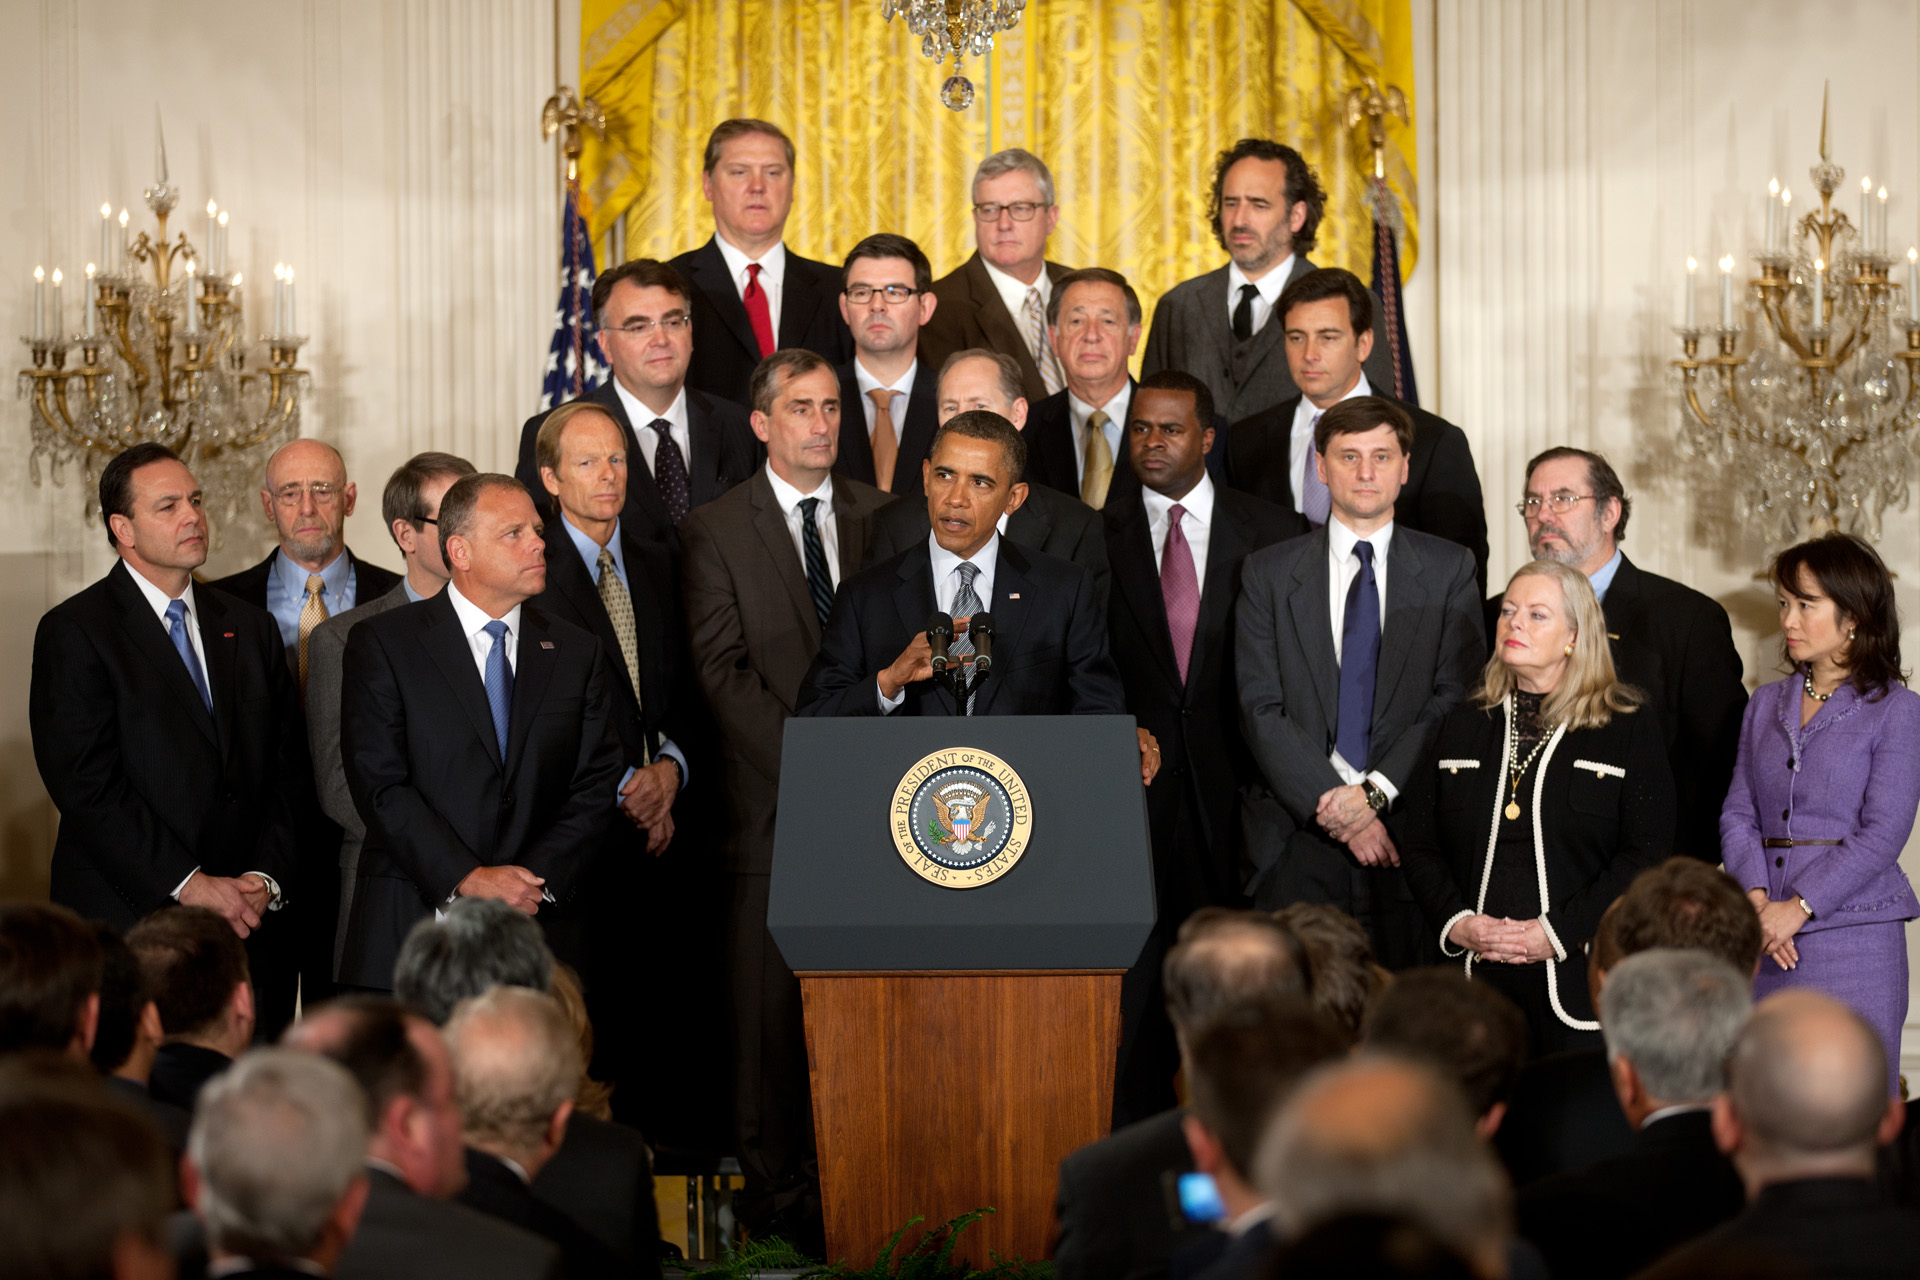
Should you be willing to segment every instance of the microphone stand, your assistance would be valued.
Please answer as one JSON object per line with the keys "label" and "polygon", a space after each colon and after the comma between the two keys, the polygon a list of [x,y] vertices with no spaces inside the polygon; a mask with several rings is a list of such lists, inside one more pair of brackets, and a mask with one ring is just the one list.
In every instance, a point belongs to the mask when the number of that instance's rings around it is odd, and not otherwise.
{"label": "microphone stand", "polygon": [[969,623],[968,636],[974,645],[974,656],[970,662],[962,656],[950,656],[948,650],[954,635],[953,620],[945,613],[936,613],[929,621],[927,633],[932,650],[933,680],[953,697],[961,716],[970,716],[972,699],[991,672],[993,663],[992,645],[996,630],[990,612],[980,611]]}

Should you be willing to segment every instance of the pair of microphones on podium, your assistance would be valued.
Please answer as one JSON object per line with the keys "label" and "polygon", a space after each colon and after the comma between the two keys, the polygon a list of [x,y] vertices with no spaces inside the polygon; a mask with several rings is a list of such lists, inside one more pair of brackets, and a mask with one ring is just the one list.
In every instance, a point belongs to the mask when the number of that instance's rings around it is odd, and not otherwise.
{"label": "pair of microphones on podium", "polygon": [[962,716],[971,713],[973,695],[991,672],[993,664],[993,645],[996,633],[994,621],[990,612],[983,610],[974,613],[967,621],[966,634],[972,645],[971,661],[965,654],[951,654],[950,648],[955,638],[955,621],[950,614],[936,610],[929,618],[926,633],[931,649],[931,665],[935,682],[950,692]]}

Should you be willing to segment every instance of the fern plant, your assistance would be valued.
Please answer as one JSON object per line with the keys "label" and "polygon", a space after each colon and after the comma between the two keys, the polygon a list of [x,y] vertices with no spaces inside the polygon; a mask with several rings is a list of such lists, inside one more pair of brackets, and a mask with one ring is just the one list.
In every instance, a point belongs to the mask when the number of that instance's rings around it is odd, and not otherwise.
{"label": "fern plant", "polygon": [[869,1267],[857,1269],[844,1262],[828,1265],[806,1256],[778,1237],[751,1239],[725,1251],[721,1259],[707,1263],[670,1260],[665,1265],[679,1271],[720,1280],[753,1280],[769,1271],[791,1272],[801,1280],[1051,1280],[1054,1270],[1050,1261],[1027,1262],[1020,1258],[1004,1259],[992,1252],[989,1267],[980,1270],[953,1256],[960,1236],[967,1228],[995,1210],[989,1207],[965,1213],[923,1233],[908,1251],[899,1253],[902,1238],[925,1219],[917,1216],[893,1232]]}

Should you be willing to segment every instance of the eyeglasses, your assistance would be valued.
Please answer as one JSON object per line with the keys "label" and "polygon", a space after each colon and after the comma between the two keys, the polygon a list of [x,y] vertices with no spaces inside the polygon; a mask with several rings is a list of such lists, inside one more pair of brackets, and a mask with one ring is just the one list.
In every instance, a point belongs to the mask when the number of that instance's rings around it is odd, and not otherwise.
{"label": "eyeglasses", "polygon": [[907,302],[922,291],[913,287],[897,284],[892,284],[878,287],[862,284],[846,287],[842,293],[848,302],[856,306],[868,305],[876,294],[882,294],[888,304],[896,305]]}
{"label": "eyeglasses", "polygon": [[657,322],[642,318],[631,319],[620,327],[604,326],[601,331],[637,338],[644,337],[658,327],[673,335],[687,331],[691,323],[690,316],[683,313],[676,313],[667,316]]}
{"label": "eyeglasses", "polygon": [[994,222],[998,220],[1003,210],[1016,221],[1021,222],[1031,221],[1039,211],[1051,206],[1042,202],[1023,201],[1012,203],[976,203],[973,207],[973,212],[977,221],[986,222]]}
{"label": "eyeglasses", "polygon": [[291,484],[282,487],[274,493],[275,501],[284,508],[298,508],[304,496],[309,495],[317,506],[331,505],[338,497],[341,490],[330,482],[315,482],[307,485]]}
{"label": "eyeglasses", "polygon": [[1532,495],[1515,505],[1515,510],[1525,519],[1537,518],[1543,503],[1553,514],[1568,514],[1581,502],[1595,498],[1593,494],[1575,494],[1564,492],[1557,492],[1544,499]]}
{"label": "eyeglasses", "polygon": [[438,526],[437,518],[422,516],[416,519],[415,523],[422,525],[431,525]]}

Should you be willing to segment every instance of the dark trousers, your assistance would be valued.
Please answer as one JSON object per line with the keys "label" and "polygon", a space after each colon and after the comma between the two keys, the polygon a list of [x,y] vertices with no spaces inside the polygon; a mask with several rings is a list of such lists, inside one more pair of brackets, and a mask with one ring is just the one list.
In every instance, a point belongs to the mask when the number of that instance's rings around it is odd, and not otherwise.
{"label": "dark trousers", "polygon": [[819,1214],[819,1183],[800,987],[767,929],[770,875],[738,872],[731,874],[729,934],[735,1039],[735,1135],[746,1186],[735,1205],[744,1223],[764,1231],[766,1223],[797,1221]]}
{"label": "dark trousers", "polygon": [[1287,839],[1279,860],[1257,888],[1255,904],[1261,910],[1278,910],[1299,901],[1334,906],[1354,917],[1367,932],[1376,962],[1394,972],[1420,966],[1432,960],[1424,934],[1428,931],[1399,867],[1363,867],[1345,846],[1332,841],[1319,832],[1295,830]]}

